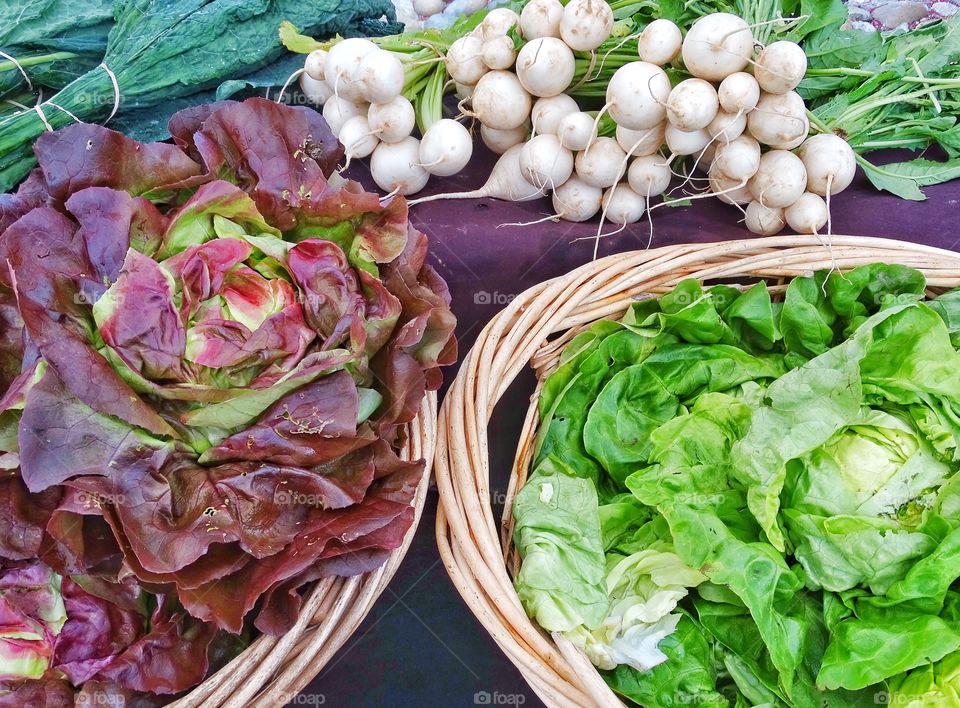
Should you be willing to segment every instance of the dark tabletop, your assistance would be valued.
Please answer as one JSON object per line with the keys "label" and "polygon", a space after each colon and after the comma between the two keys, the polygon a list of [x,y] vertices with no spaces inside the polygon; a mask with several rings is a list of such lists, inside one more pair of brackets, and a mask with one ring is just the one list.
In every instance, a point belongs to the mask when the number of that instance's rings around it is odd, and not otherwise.
{"label": "dark tabletop", "polygon": [[[435,546],[437,494],[433,485],[416,536],[404,563],[358,631],[292,705],[369,706],[471,706],[477,704],[539,706],[540,701],[460,599],[447,576]],[[594,241],[574,239],[596,235],[596,224],[547,223],[524,227],[498,225],[535,220],[551,212],[548,199],[518,204],[485,199],[427,203],[411,209],[411,222],[431,238],[431,260],[451,288],[462,354],[469,350],[482,326],[516,294],[539,282],[566,272],[592,259]],[[910,202],[877,191],[859,174],[853,186],[833,200],[833,232],[894,238],[957,250],[960,243],[960,181],[926,188],[927,202]],[[688,208],[661,208],[654,213],[653,246],[749,238],[738,211],[712,198],[695,202]],[[490,425],[491,489],[505,490],[519,429],[533,389],[533,377],[521,376],[500,403]],[[421,195],[472,189],[482,186],[495,158],[483,149],[465,173],[446,179],[434,178]],[[645,248],[650,236],[646,219],[600,242],[599,255]],[[351,172],[369,188],[375,188],[363,166]],[[909,157],[903,154],[883,156],[888,160]],[[456,370],[446,371],[450,381]]]}

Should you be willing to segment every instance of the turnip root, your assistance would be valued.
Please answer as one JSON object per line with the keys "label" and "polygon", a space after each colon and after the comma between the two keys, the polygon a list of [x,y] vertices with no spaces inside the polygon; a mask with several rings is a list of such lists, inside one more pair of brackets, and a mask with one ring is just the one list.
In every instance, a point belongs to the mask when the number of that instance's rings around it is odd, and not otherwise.
{"label": "turnip root", "polygon": [[745,224],[751,233],[767,236],[775,235],[781,231],[786,224],[782,208],[766,206],[757,201],[752,201],[746,206]]}
{"label": "turnip root", "polygon": [[699,78],[711,81],[721,81],[732,73],[741,71],[747,66],[752,55],[754,42],[753,35],[744,19],[728,13],[714,13],[702,17],[693,24],[683,41],[681,53],[684,64],[689,72]]}
{"label": "turnip root", "polygon": [[410,206],[426,202],[443,199],[458,199],[490,197],[515,202],[527,201],[544,196],[545,190],[530,184],[521,173],[519,161],[522,145],[515,145],[507,150],[496,163],[485,185],[479,189],[465,192],[442,194],[433,195],[410,201]]}
{"label": "turnip root", "polygon": [[671,21],[667,19],[657,19],[652,22],[642,31],[638,40],[638,51],[640,58],[644,61],[660,66],[670,63],[680,54],[682,43],[682,35],[680,29]]}
{"label": "turnip root", "polygon": [[520,14],[520,27],[523,36],[528,40],[544,37],[560,37],[560,25],[564,12],[564,6],[557,0],[531,0],[523,8]]}
{"label": "turnip root", "polygon": [[308,73],[304,73],[300,77],[299,81],[301,89],[308,100],[317,105],[323,106],[326,102],[333,95],[333,91],[325,80],[318,80],[311,77]]}
{"label": "turnip root", "polygon": [[524,123],[530,115],[533,100],[523,87],[515,74],[509,71],[490,71],[482,76],[475,86],[471,101],[473,114],[483,125],[500,130],[509,130],[518,127]]}
{"label": "turnip root", "polygon": [[361,97],[368,102],[385,103],[400,95],[403,90],[404,82],[404,70],[403,65],[399,58],[391,52],[383,50],[378,50],[365,55],[359,65],[356,79]]}
{"label": "turnip root", "polygon": [[608,39],[613,28],[614,18],[613,12],[606,0],[570,0],[564,9],[559,28],[561,38],[569,48],[575,51],[593,51]]}
{"label": "turnip root", "polygon": [[722,109],[729,113],[747,113],[755,108],[760,98],[760,88],[755,78],[748,73],[739,71],[729,75],[721,81],[718,90],[718,97]]}
{"label": "turnip root", "polygon": [[710,137],[705,130],[689,131],[682,131],[671,124],[667,124],[665,131],[665,141],[667,146],[673,155],[689,155],[700,153],[711,141]]}
{"label": "turnip root", "polygon": [[759,170],[761,154],[759,143],[752,137],[743,135],[727,144],[721,144],[717,149],[711,166],[725,176],[737,182],[750,179]]}
{"label": "turnip root", "polygon": [[305,59],[304,70],[309,77],[317,81],[323,81],[325,78],[325,67],[328,53],[326,50],[318,49],[310,52]]}
{"label": "turnip root", "polygon": [[697,78],[691,78],[680,82],[671,91],[666,102],[666,115],[671,124],[680,130],[689,132],[706,128],[714,119],[718,113],[719,105],[716,89],[708,82]]}
{"label": "turnip root", "polygon": [[380,143],[373,152],[370,159],[370,172],[378,187],[385,192],[406,195],[420,191],[427,184],[430,174],[419,165],[419,140],[409,136],[403,140],[393,143]]}
{"label": "turnip root", "polygon": [[503,35],[490,38],[483,43],[482,56],[483,63],[491,70],[503,70],[508,69],[513,66],[517,56],[514,47],[514,42],[510,37]]}
{"label": "turnip root", "polygon": [[462,84],[458,82],[454,82],[456,96],[462,100],[472,98],[474,87],[474,85]]}
{"label": "turnip root", "polygon": [[749,113],[747,120],[747,129],[759,142],[774,148],[788,150],[798,147],[806,138],[809,128],[809,124],[803,99],[795,92],[790,91],[783,94],[762,94],[755,109]]}
{"label": "turnip root", "polygon": [[335,43],[327,53],[324,69],[325,78],[336,96],[356,101],[361,98],[359,87],[357,80],[360,63],[367,54],[380,50],[372,41],[362,38],[349,38]]}
{"label": "turnip root", "polygon": [[475,85],[488,70],[482,59],[483,51],[483,42],[478,37],[466,36],[460,38],[453,42],[447,52],[445,61],[447,71],[455,82],[468,85]]}
{"label": "turnip root", "polygon": [[663,121],[666,115],[665,103],[670,95],[671,87],[669,79],[664,71],[656,65],[640,61],[623,65],[615,72],[608,85],[606,93],[606,109],[617,124],[633,130],[640,130],[652,128]]}
{"label": "turnip root", "polygon": [[576,176],[572,176],[553,190],[552,204],[557,216],[567,221],[580,222],[589,220],[600,210],[603,191],[599,188],[585,182]]}
{"label": "turnip root", "polygon": [[710,192],[723,202],[734,206],[747,204],[753,199],[746,180],[734,180],[719,172],[714,163],[708,172]]}
{"label": "turnip root", "polygon": [[585,182],[593,186],[605,189],[615,184],[620,177],[623,170],[621,166],[626,157],[626,153],[618,144],[616,140],[608,137],[599,137],[588,148],[576,154],[575,163],[576,173]]}
{"label": "turnip root", "polygon": [[324,104],[322,114],[329,126],[331,130],[335,135],[339,135],[340,130],[345,122],[349,119],[356,116],[365,114],[367,109],[366,104],[358,104],[341,97],[334,95],[327,100]]}
{"label": "turnip root", "polygon": [[346,120],[337,136],[344,148],[348,161],[354,158],[364,158],[370,155],[379,143],[378,138],[372,133],[366,116],[358,115]]}
{"label": "turnip root", "polygon": [[784,216],[788,225],[796,232],[802,234],[818,234],[828,222],[828,211],[826,203],[823,198],[807,191],[795,202],[783,210]]}
{"label": "turnip root", "polygon": [[409,100],[402,96],[398,96],[388,102],[371,104],[368,109],[367,118],[370,129],[382,142],[392,143],[400,141],[409,136],[413,131],[415,124],[415,111]]}
{"label": "turnip root", "polygon": [[438,14],[442,12],[444,8],[444,0],[414,0],[413,4],[413,8],[417,15],[424,17],[430,17]]}
{"label": "turnip root", "polygon": [[563,118],[579,111],[578,105],[574,99],[564,94],[551,97],[540,98],[534,103],[531,113],[531,118],[535,134],[557,134],[560,123]]}
{"label": "turnip root", "polygon": [[618,125],[616,129],[616,139],[619,145],[632,156],[643,156],[655,154],[664,143],[665,124],[661,123],[651,128],[644,130],[631,130]]}
{"label": "turnip root", "polygon": [[620,182],[606,190],[602,199],[602,205],[606,219],[615,224],[622,225],[639,221],[642,217],[646,209],[646,201],[644,197],[637,193],[625,182]]}
{"label": "turnip root", "polygon": [[517,56],[515,69],[517,76],[525,90],[534,96],[549,97],[561,94],[570,84],[575,72],[575,58],[570,48],[559,39],[547,37],[529,41],[520,51]]}
{"label": "turnip root", "polygon": [[796,88],[805,75],[807,68],[807,58],[802,48],[797,43],[783,40],[771,43],[761,51],[755,63],[754,70],[754,75],[761,89],[772,94],[783,94]]}
{"label": "turnip root", "polygon": [[630,187],[635,193],[643,195],[647,198],[659,195],[665,192],[669,186],[672,174],[662,155],[657,154],[638,157],[631,164],[627,173],[627,181]]}
{"label": "turnip root", "polygon": [[518,14],[509,8],[501,7],[492,10],[485,16],[480,25],[481,31],[481,35],[484,41],[488,41],[493,38],[507,35],[511,28],[519,24],[520,18]]}
{"label": "turnip root", "polygon": [[472,154],[473,141],[467,129],[455,120],[449,119],[441,119],[430,126],[423,135],[419,148],[420,165],[431,174],[439,176],[448,176],[458,173],[466,166]]}
{"label": "turnip root", "polygon": [[529,125],[525,124],[513,129],[507,130],[499,130],[491,128],[481,124],[480,133],[482,139],[485,145],[492,151],[498,154],[502,154],[515,145],[519,145],[525,141],[530,131]]}
{"label": "turnip root", "polygon": [[557,134],[562,146],[573,151],[583,150],[590,146],[597,138],[597,128],[595,119],[585,112],[570,113],[559,121],[557,128]]}
{"label": "turnip root", "polygon": [[747,184],[753,199],[768,207],[787,207],[799,199],[806,189],[807,177],[803,162],[791,152],[784,150],[771,150],[761,156],[759,169]]}
{"label": "turnip root", "polygon": [[733,113],[729,113],[725,111],[719,111],[713,121],[706,127],[706,131],[710,137],[715,139],[723,143],[729,142],[742,135],[746,127],[747,121],[746,116],[743,112]]}
{"label": "turnip root", "polygon": [[819,196],[826,197],[828,193],[832,195],[842,191],[848,187],[854,178],[856,167],[854,151],[844,139],[832,134],[819,134],[810,137],[803,143],[798,151],[807,173],[807,190]]}
{"label": "turnip root", "polygon": [[533,137],[522,146],[520,154],[520,165],[521,173],[532,185],[552,189],[566,182],[573,172],[574,160],[572,152],[562,147],[557,137],[552,134],[541,134]]}

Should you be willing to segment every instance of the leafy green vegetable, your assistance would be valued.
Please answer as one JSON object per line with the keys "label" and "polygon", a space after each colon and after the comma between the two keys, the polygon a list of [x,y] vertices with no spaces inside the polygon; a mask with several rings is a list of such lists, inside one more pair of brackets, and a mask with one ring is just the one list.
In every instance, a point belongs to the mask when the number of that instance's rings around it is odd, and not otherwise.
{"label": "leafy green vegetable", "polygon": [[[543,388],[536,465],[515,506],[518,548],[523,561],[516,585],[526,608],[547,630],[562,631],[590,657],[614,691],[644,706],[675,706],[687,699],[708,705],[867,706],[890,691],[951,695],[954,670],[929,667],[960,650],[960,446],[960,291],[926,302],[923,275],[900,265],[873,264],[842,274],[819,273],[792,281],[778,304],[763,283],[741,288],[682,282],[671,293],[633,304],[619,323],[599,322],[572,341]],[[648,643],[672,628],[655,649]],[[556,498],[546,488],[567,490]]]}

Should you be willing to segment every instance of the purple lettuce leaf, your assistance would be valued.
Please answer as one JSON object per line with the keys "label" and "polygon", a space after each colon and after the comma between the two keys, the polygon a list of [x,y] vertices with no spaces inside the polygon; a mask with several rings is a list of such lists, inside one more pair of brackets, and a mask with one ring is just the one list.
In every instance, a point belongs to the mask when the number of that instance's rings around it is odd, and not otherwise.
{"label": "purple lettuce leaf", "polygon": [[0,707],[7,708],[61,708],[75,704],[75,690],[66,679],[52,678],[44,678],[35,680],[4,681],[0,679]]}
{"label": "purple lettuce leaf", "polygon": [[23,482],[17,469],[1,473],[0,482],[0,558],[11,560],[25,560],[38,557],[43,539],[46,526],[58,505],[63,492],[58,488],[52,488],[38,494],[30,494]]}
{"label": "purple lettuce leaf", "polygon": [[67,488],[57,487],[63,494],[63,498],[48,520],[38,557],[60,575],[116,576],[121,567],[123,555],[108,523],[103,516],[105,507],[110,503],[94,494]]}

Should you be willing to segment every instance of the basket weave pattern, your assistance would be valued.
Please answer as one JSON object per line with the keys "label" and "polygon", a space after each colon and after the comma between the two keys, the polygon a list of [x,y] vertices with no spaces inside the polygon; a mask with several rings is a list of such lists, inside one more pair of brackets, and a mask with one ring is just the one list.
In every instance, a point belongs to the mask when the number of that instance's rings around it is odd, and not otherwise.
{"label": "basket weave pattern", "polygon": [[[512,500],[527,478],[538,424],[537,399],[544,378],[555,368],[565,344],[585,327],[602,318],[618,318],[635,299],[665,293],[686,277],[715,282],[747,278],[781,281],[822,269],[848,270],[872,262],[900,263],[924,272],[931,295],[960,285],[960,254],[922,245],[868,237],[834,236],[829,250],[814,236],[785,236],[708,244],[682,245],[616,255],[584,265],[571,273],[540,284],[519,295],[486,326],[462,366],[441,408],[434,470],[440,495],[437,529],[438,546],[448,572],[466,603],[543,701],[550,706],[622,706],[586,657],[560,635],[548,636],[525,614],[512,584],[520,562],[512,546]],[[507,491],[503,517],[498,525],[490,505],[490,462],[487,427],[497,403],[520,372],[529,365],[537,372],[538,384],[523,425]]]}
{"label": "basket weave pattern", "polygon": [[244,708],[248,706],[262,708],[286,705],[318,674],[361,623],[396,571],[411,543],[424,507],[436,442],[437,394],[430,391],[422,402],[418,415],[407,427],[407,442],[399,453],[402,460],[425,459],[425,468],[413,502],[415,517],[402,546],[394,551],[386,563],[375,571],[347,578],[341,577],[326,578],[309,586],[305,593],[299,618],[293,628],[282,637],[261,635],[241,654],[185,696],[170,705],[176,708]]}

